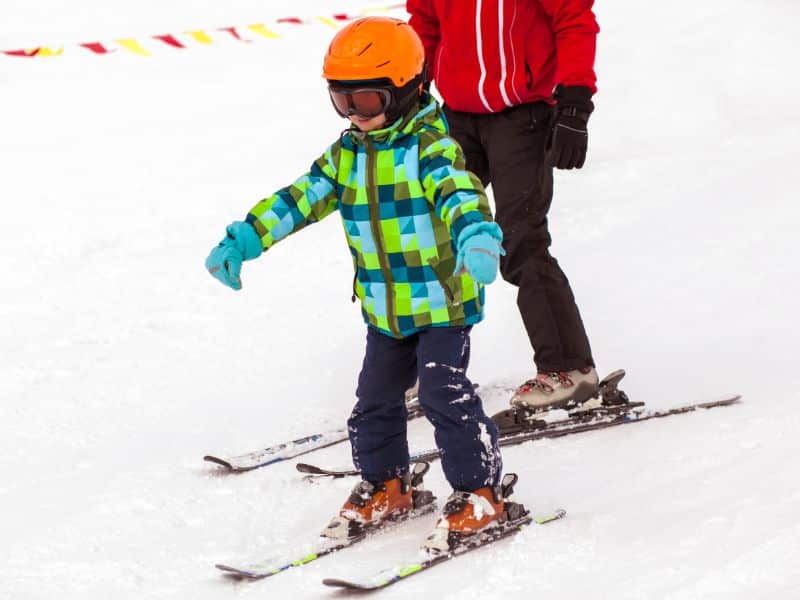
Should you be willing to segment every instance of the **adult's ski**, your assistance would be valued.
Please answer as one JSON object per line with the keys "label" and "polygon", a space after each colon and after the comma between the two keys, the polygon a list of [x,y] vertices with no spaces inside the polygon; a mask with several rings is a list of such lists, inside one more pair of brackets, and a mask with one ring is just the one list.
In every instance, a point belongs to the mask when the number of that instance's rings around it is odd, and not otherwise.
{"label": "adult's ski", "polygon": [[570,419],[567,425],[560,427],[552,427],[539,430],[526,431],[502,437],[499,442],[500,447],[510,446],[538,439],[555,438],[582,432],[597,430],[640,422],[703,410],[735,404],[741,400],[741,395],[736,395],[721,400],[687,405],[661,410],[654,410],[646,409],[641,405],[628,410],[618,409],[585,421]]}
{"label": "adult's ski", "polygon": [[558,520],[566,516],[566,511],[559,509],[549,515],[534,519],[528,513],[517,519],[509,520],[485,532],[466,538],[448,552],[435,554],[420,550],[417,556],[408,561],[405,561],[367,576],[350,579],[330,578],[323,579],[323,584],[327,586],[352,590],[369,591],[381,589],[464,554],[472,550],[488,545],[517,533],[530,523],[545,524]]}
{"label": "adult's ski", "polygon": [[[630,402],[614,406],[601,406],[593,409],[570,412],[566,418],[549,422],[539,420],[535,423],[531,422],[515,431],[510,425],[504,434],[502,424],[499,445],[503,448],[534,440],[561,437],[578,433],[597,430],[702,410],[731,405],[740,401],[741,396],[736,395],[720,400],[681,406],[670,409],[658,410],[646,409],[643,404]],[[329,469],[305,463],[297,463],[296,469],[311,478],[356,476],[360,472],[352,468]],[[440,457],[440,451],[434,448],[413,453],[410,458],[411,462],[420,461],[430,461]],[[497,422],[503,413],[499,413],[493,417]]]}
{"label": "adult's ski", "polygon": [[[289,459],[323,448],[340,443],[348,439],[348,432],[346,428],[340,428],[303,437],[250,453],[229,457],[222,457],[214,455],[205,455],[203,459],[224,468],[227,472],[238,473],[245,472]],[[406,403],[409,419],[413,419],[422,415],[422,410],[418,400],[414,398]]]}

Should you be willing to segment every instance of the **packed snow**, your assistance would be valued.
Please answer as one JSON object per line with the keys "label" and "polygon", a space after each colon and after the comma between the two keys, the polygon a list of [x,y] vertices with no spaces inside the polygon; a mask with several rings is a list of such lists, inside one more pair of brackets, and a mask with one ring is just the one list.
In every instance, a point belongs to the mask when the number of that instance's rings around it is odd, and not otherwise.
{"label": "packed snow", "polygon": [[[299,176],[345,125],[331,109],[320,74],[322,55],[334,30],[323,22],[275,26],[282,37],[245,43],[224,35],[182,50],[150,42],[150,58],[119,50],[103,57],[76,46],[80,43],[274,21],[280,17],[329,15],[377,6],[366,0],[269,2],[13,0],[0,4],[0,50],[64,45],[61,57],[18,58],[0,54],[0,274],[0,597],[18,600],[98,599],[324,598],[342,596],[322,586],[321,579],[371,573],[412,555],[436,518],[432,514],[340,553],[260,582],[233,584],[212,567],[217,562],[255,562],[308,542],[343,502],[354,480],[304,482],[290,461],[233,477],[202,461],[203,454],[240,454],[311,433],[342,427],[352,405],[366,335],[358,307],[350,303],[351,261],[336,215],[279,245],[243,270],[244,290],[234,293],[209,277],[202,264],[209,250],[256,201]],[[800,527],[798,317],[798,138],[798,3],[787,0],[619,1],[599,3],[598,92],[586,168],[558,174],[551,218],[555,255],[571,279],[601,372],[626,368],[622,388],[655,409],[743,394],[738,406],[515,447],[503,452],[506,470],[520,474],[516,497],[539,514],[564,506],[567,518],[455,560],[380,593],[383,598],[479,598],[748,599],[800,598]],[[487,319],[474,329],[470,372],[490,413],[506,408],[509,390],[534,373],[512,286],[500,281],[487,290]],[[347,466],[350,449],[342,443],[306,457],[324,466]],[[418,450],[432,445],[431,426],[419,419],[410,425],[411,445]],[[441,498],[450,493],[437,462],[426,481]]]}

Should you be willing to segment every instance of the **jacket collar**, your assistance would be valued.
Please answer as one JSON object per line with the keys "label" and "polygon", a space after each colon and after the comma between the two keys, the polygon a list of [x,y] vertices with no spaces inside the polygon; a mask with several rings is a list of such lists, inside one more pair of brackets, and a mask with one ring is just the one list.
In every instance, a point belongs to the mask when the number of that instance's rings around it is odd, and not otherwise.
{"label": "jacket collar", "polygon": [[400,138],[414,133],[423,128],[431,128],[446,133],[447,127],[438,103],[429,93],[425,92],[420,99],[420,103],[405,115],[397,120],[386,128],[369,132],[362,132],[354,125],[346,131],[354,144],[361,145],[367,144],[367,140],[378,146],[390,146]]}

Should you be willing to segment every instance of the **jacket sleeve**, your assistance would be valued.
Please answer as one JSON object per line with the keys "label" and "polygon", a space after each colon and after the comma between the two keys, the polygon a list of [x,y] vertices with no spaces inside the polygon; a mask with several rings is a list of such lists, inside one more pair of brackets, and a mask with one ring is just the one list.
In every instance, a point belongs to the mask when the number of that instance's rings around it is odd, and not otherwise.
{"label": "jacket sleeve", "polygon": [[313,163],[308,173],[299,178],[295,182],[256,204],[249,212],[245,220],[256,229],[265,251],[277,242],[311,224],[320,220],[332,213],[337,207],[337,194],[336,143]]}
{"label": "jacket sleeve", "polygon": [[406,5],[406,9],[410,16],[409,23],[419,36],[425,49],[426,58],[428,65],[428,78],[432,79],[435,56],[441,36],[440,31],[440,27],[434,4],[434,0],[407,0]]}
{"label": "jacket sleeve", "polygon": [[566,85],[580,85],[590,88],[593,93],[597,91],[594,67],[596,48],[596,40],[599,29],[594,13],[592,12],[593,0],[540,0],[544,11],[551,19],[553,32],[555,37],[557,68],[556,82]]}
{"label": "jacket sleeve", "polygon": [[449,229],[454,245],[458,241],[460,233],[469,225],[492,220],[491,212],[484,188],[477,176],[466,170],[464,155],[459,145],[449,136],[427,132],[420,135],[420,176],[426,197],[433,206],[437,215]]}

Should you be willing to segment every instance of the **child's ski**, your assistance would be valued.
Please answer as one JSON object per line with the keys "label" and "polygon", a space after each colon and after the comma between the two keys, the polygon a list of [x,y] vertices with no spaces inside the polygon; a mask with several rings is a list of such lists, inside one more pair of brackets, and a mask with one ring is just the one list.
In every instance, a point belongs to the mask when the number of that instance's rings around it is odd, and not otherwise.
{"label": "child's ski", "polygon": [[[350,476],[355,476],[361,474],[358,470],[351,468],[327,469],[311,464],[301,462],[296,464],[296,470],[307,475],[309,479],[317,477],[329,477],[338,478]],[[427,450],[411,454],[409,458],[409,463],[427,462],[439,458],[440,452],[437,448]]]}
{"label": "child's ski", "polygon": [[[245,472],[289,459],[326,447],[348,440],[348,430],[344,428],[315,434],[272,446],[261,450],[233,457],[220,457],[213,455],[203,456],[204,460],[217,464],[230,472]],[[407,402],[408,419],[413,419],[422,415],[422,410],[418,400],[415,398]]]}
{"label": "child's ski", "polygon": [[383,531],[390,527],[433,512],[437,506],[435,500],[393,519],[386,521],[357,537],[344,540],[327,538],[320,536],[318,540],[308,548],[304,548],[294,553],[257,562],[239,567],[223,564],[216,564],[215,567],[231,577],[239,579],[257,580],[272,576],[293,567],[298,567],[358,543],[378,532]]}
{"label": "child's ski", "polygon": [[417,557],[407,562],[403,562],[367,577],[349,580],[334,578],[325,578],[322,583],[328,586],[354,590],[369,591],[383,588],[463,554],[471,550],[482,547],[515,534],[533,521],[538,524],[546,524],[562,518],[567,515],[565,510],[559,509],[550,515],[535,520],[528,514],[513,521],[508,521],[480,534],[467,538],[449,552],[438,554],[431,554],[423,550],[419,552]]}
{"label": "child's ski", "polygon": [[[630,403],[618,406],[602,407],[585,411],[577,411],[569,414],[568,418],[548,423],[541,421],[539,425],[519,432],[500,436],[499,444],[502,448],[540,439],[561,437],[577,433],[602,429],[690,412],[735,404],[740,400],[741,396],[737,395],[721,400],[683,406],[662,410],[645,410],[642,403]],[[309,477],[342,477],[359,475],[358,471],[351,468],[327,469],[304,463],[297,463],[296,468]],[[412,454],[410,461],[429,461],[439,457],[440,451],[434,448]]]}

